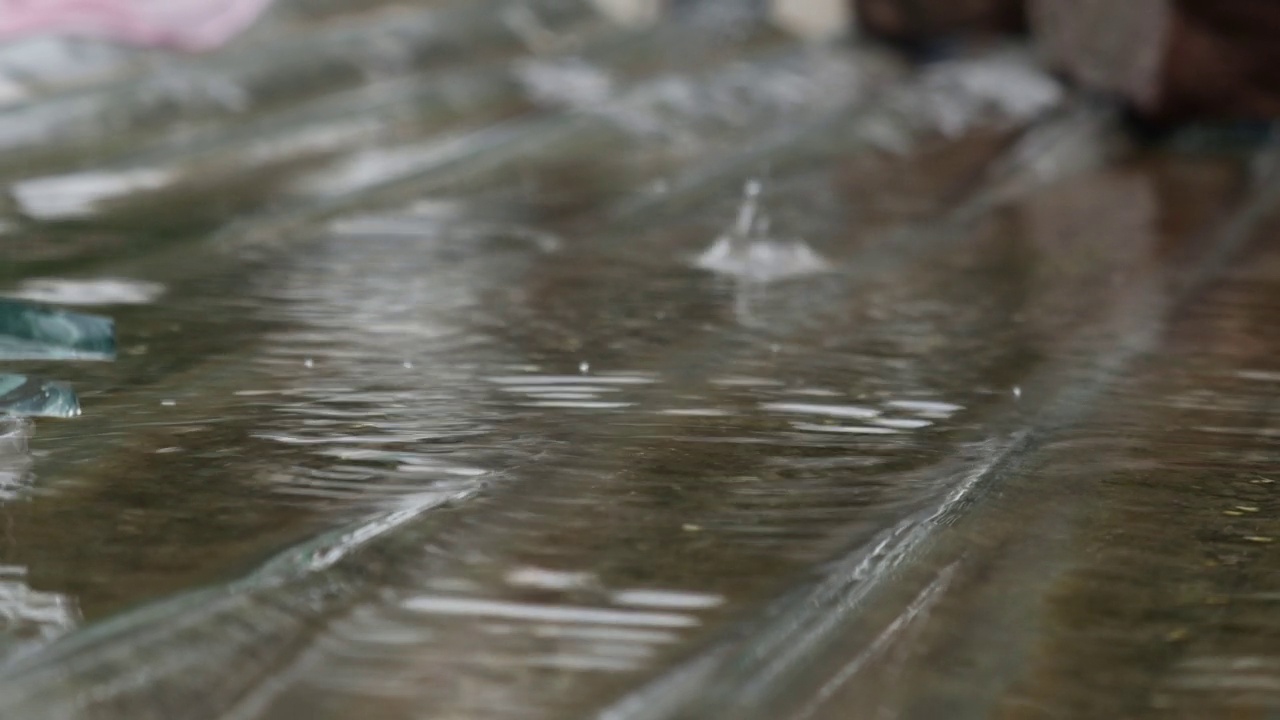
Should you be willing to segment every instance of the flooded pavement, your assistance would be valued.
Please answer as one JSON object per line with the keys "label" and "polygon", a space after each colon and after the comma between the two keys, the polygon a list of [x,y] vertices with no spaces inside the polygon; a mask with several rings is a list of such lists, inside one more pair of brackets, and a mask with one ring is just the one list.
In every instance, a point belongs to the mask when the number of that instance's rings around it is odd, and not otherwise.
{"label": "flooded pavement", "polygon": [[[1269,316],[1280,284],[1276,210],[1280,181],[1273,152],[1194,154],[1127,147],[1104,110],[1073,99],[1013,50],[910,73],[872,47],[801,45],[746,9],[717,5],[643,29],[614,27],[587,2],[422,4],[408,8],[333,2],[331,23],[281,12],[263,26],[297,46],[249,34],[225,53],[190,60],[189,77],[221,78],[244,102],[217,114],[185,95],[146,107],[159,76],[126,64],[115,74],[42,89],[0,110],[0,138],[16,138],[0,164],[9,192],[0,232],[0,292],[115,318],[118,358],[106,363],[5,362],[4,372],[70,381],[85,413],[72,421],[0,419],[0,717],[43,718],[651,718],[1266,717],[1280,709],[1280,592],[1272,398],[1280,379]],[[432,28],[442,12],[486,41],[426,43],[406,61],[354,79],[328,66],[266,62],[299,46],[341,60],[349,29],[419,17]],[[44,125],[74,105],[82,121]]]}

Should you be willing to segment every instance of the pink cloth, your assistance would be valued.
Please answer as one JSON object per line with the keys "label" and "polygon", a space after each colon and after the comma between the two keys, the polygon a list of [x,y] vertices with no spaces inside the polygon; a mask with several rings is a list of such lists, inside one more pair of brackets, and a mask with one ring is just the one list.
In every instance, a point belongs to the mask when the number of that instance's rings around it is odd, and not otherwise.
{"label": "pink cloth", "polygon": [[36,35],[55,34],[86,36],[139,45],[171,47],[191,51],[208,50],[221,45],[254,22],[273,0],[0,0],[0,41]]}

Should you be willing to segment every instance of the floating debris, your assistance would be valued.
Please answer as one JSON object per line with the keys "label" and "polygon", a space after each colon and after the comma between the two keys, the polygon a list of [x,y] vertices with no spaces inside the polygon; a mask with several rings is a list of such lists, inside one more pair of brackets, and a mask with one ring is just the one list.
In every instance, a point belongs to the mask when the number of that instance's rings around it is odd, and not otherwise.
{"label": "floating debris", "polygon": [[66,384],[18,374],[1,374],[0,379],[0,415],[10,415],[26,417],[57,417],[62,418],[78,416],[81,412],[78,400],[73,391]]}
{"label": "floating debris", "polygon": [[[109,318],[43,307],[13,300],[0,299],[0,359],[29,360],[63,360],[72,359],[109,360],[115,357],[116,345],[113,322]],[[81,412],[77,396],[66,384],[20,374],[0,374],[0,416],[37,417],[75,417]]]}
{"label": "floating debris", "polygon": [[115,358],[116,348],[114,324],[110,318],[43,307],[13,300],[0,299],[0,359],[23,360],[109,360]]}

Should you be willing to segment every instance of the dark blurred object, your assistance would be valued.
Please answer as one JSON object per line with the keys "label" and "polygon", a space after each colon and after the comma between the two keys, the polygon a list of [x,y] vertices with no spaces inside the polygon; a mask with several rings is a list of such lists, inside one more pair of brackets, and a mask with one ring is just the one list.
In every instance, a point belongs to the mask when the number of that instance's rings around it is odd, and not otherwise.
{"label": "dark blurred object", "polygon": [[959,35],[991,35],[1021,31],[1025,26],[1025,0],[853,0],[860,26],[873,36],[911,47]]}
{"label": "dark blurred object", "polygon": [[1272,0],[1031,0],[1031,23],[1049,61],[1081,86],[1117,93],[1128,100],[1138,117],[1157,125],[1195,119],[1222,120],[1280,117],[1280,3]]}
{"label": "dark blurred object", "polygon": [[1175,9],[1161,86],[1163,91],[1151,110],[1155,116],[1176,119],[1185,116],[1203,116],[1233,118],[1280,117],[1280,4],[1273,0],[1178,0]]}
{"label": "dark blurred object", "polygon": [[1136,118],[1156,128],[1188,120],[1242,120],[1280,117],[1280,0],[953,0],[854,0],[861,27],[869,34],[915,50],[947,39],[1016,32],[1029,25],[1047,61],[1079,86],[1124,97]]}

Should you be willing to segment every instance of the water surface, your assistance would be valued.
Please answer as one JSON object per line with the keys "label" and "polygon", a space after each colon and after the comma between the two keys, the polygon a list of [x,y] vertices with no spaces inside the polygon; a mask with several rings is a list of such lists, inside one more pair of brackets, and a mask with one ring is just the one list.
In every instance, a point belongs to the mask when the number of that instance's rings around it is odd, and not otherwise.
{"label": "water surface", "polygon": [[[1103,112],[1079,108],[1012,55],[910,75],[872,48],[799,46],[747,14],[706,19],[720,34],[672,23],[631,35],[574,6],[590,32],[580,46],[502,45],[486,66],[432,74],[410,64],[355,90],[341,83],[286,107],[262,106],[195,129],[199,142],[115,136],[91,122],[75,134],[101,169],[27,146],[44,163],[14,173],[17,203],[0,240],[14,251],[4,292],[113,314],[120,356],[111,364],[12,363],[14,370],[72,380],[86,410],[80,420],[0,427],[0,471],[6,532],[0,539],[0,708],[23,718],[543,718],[1203,716],[1276,706],[1270,498],[1268,299],[1278,266],[1269,247],[1275,180],[1249,158],[1120,150]],[[77,196],[86,172],[155,180]],[[1007,98],[981,79],[1027,73]],[[278,144],[298,126],[333,142]]]}

